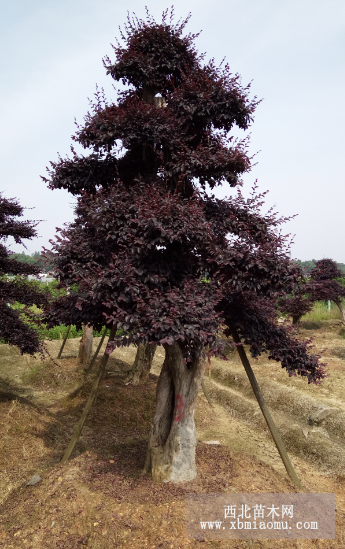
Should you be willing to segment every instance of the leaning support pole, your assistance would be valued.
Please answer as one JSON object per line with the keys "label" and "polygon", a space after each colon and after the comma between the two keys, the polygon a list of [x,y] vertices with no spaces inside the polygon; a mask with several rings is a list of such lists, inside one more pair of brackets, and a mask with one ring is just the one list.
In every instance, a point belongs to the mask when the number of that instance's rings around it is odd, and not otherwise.
{"label": "leaning support pole", "polygon": [[103,333],[101,340],[98,346],[94,356],[90,364],[84,374],[83,380],[81,384],[71,393],[69,394],[67,398],[72,399],[74,398],[81,392],[85,385],[85,382],[91,370],[96,359],[100,349],[103,343],[108,327],[106,326]]}
{"label": "leaning support pole", "polygon": [[[96,396],[100,381],[104,372],[107,363],[110,355],[105,352],[102,359],[99,369],[98,374],[93,384],[92,389],[84,409],[82,415],[75,428],[74,433],[69,443],[67,448],[61,461],[62,464],[66,463],[72,453],[81,433],[86,420]],[[116,334],[116,324],[111,330],[110,336],[108,342],[112,341]]]}
{"label": "leaning support pole", "polygon": [[90,373],[100,350],[104,341],[108,327],[106,326],[105,325],[104,330],[101,339],[94,355],[88,367],[85,372],[85,377]]}
{"label": "leaning support pole", "polygon": [[236,329],[231,326],[231,333],[234,341],[237,345],[237,350],[248,377],[257,400],[273,438],[279,453],[281,457],[287,472],[290,478],[297,488],[303,491],[306,489],[302,485],[295,471],[287,453],[285,447],[262,394],[259,386],[246,354],[244,347],[241,345],[241,341]]}
{"label": "leaning support pole", "polygon": [[57,358],[60,359],[66,342],[70,331],[71,325],[69,325],[66,332],[64,339],[62,344]]}
{"label": "leaning support pole", "polygon": [[202,378],[201,385],[203,392],[210,406],[213,408],[213,406],[207,389],[203,379]]}

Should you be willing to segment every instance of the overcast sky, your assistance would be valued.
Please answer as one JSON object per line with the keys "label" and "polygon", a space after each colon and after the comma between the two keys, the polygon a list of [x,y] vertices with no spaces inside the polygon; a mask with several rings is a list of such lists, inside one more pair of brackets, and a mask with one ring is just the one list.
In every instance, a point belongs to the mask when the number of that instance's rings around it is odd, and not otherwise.
{"label": "overcast sky", "polygon": [[[193,16],[186,30],[193,32],[203,31],[197,41],[197,47],[218,62],[225,56],[233,72],[241,73],[244,86],[252,80],[252,94],[264,99],[257,109],[254,123],[251,128],[250,153],[259,152],[256,157],[257,164],[244,179],[246,193],[257,177],[260,190],[269,190],[267,206],[275,205],[282,215],[298,214],[297,218],[286,225],[286,232],[296,234],[291,256],[303,259],[330,257],[345,264],[344,229],[344,135],[345,119],[344,108],[345,88],[344,65],[345,39],[345,0],[176,0],[174,4],[177,17],[185,17],[190,10]],[[125,22],[127,10],[143,18],[145,3],[134,0],[123,1],[115,0],[35,0],[25,1],[13,0],[3,4],[0,25],[1,58],[0,63],[0,111],[1,115],[0,136],[0,188],[7,197],[17,197],[24,206],[36,209],[27,211],[27,218],[45,220],[38,227],[40,238],[26,242],[30,253],[48,245],[57,228],[73,218],[71,195],[61,190],[49,191],[40,178],[50,161],[68,153],[74,131],[74,117],[81,123],[88,108],[88,98],[94,94],[96,83],[105,88],[108,99],[115,99],[111,76],[106,76],[101,59],[107,54],[112,55],[111,43],[119,35],[118,26]],[[151,13],[160,21],[162,11],[166,7],[161,1],[146,1]],[[22,247],[11,246],[16,251],[22,251]]]}

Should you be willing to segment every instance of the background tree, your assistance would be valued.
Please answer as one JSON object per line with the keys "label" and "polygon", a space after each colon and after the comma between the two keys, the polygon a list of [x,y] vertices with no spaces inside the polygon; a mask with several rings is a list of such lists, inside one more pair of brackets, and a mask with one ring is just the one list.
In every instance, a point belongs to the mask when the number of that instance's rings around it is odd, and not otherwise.
{"label": "background tree", "polygon": [[40,272],[48,272],[52,270],[52,265],[49,264],[49,258],[44,256],[42,253],[37,251],[31,254],[27,254],[23,251],[22,253],[14,253],[11,259],[16,259],[17,261],[22,262],[39,267]]}
{"label": "background tree", "polygon": [[[16,199],[6,199],[0,192],[0,337],[2,342],[18,346],[22,353],[33,354],[40,350],[40,342],[37,331],[26,322],[23,322],[23,315],[33,323],[39,322],[38,316],[29,309],[33,305],[40,307],[47,303],[47,293],[37,287],[36,283],[28,281],[27,276],[39,274],[39,267],[22,262],[17,261],[5,244],[8,237],[12,237],[17,244],[23,244],[23,239],[30,239],[37,236],[36,227],[38,223],[30,221],[22,221],[18,219],[23,216],[24,209]],[[17,302],[23,304],[24,308],[15,310],[10,306]]]}
{"label": "background tree", "polygon": [[317,261],[314,268],[310,272],[309,278],[304,278],[304,282],[295,293],[291,295],[279,300],[279,307],[283,314],[287,314],[292,317],[294,324],[297,324],[304,315],[309,312],[317,301],[332,301],[338,306],[344,322],[345,320],[345,311],[341,300],[345,297],[345,287],[337,280],[343,278],[343,273],[338,267],[335,261],[328,258]]}
{"label": "background tree", "polygon": [[51,188],[65,188],[78,196],[75,221],[64,229],[53,246],[61,279],[66,284],[78,278],[80,290],[52,305],[48,313],[51,323],[64,323],[66,318],[95,325],[105,317],[108,323],[122,328],[124,334],[108,346],[108,353],[117,345],[161,344],[165,349],[165,359],[157,385],[157,400],[144,470],[151,470],[154,480],[184,481],[196,476],[194,406],[204,368],[203,353],[219,353],[222,349],[217,334],[221,326],[236,329],[250,346],[254,356],[269,350],[270,358],[281,361],[291,375],[299,374],[316,383],[325,375],[316,356],[308,355],[306,345],[297,342],[285,328],[277,326],[273,312],[276,298],[297,288],[301,274],[300,268],[289,261],[285,240],[277,231],[283,221],[271,213],[261,215],[262,195],[246,200],[239,194],[219,201],[212,194],[213,187],[227,183],[232,187],[241,184],[240,175],[250,169],[250,159],[246,151],[246,142],[235,142],[229,133],[233,125],[247,129],[258,101],[248,99],[249,88],[242,88],[238,75],[232,75],[228,66],[216,67],[213,61],[205,64],[194,48],[195,35],[182,36],[187,20],[174,26],[166,11],[159,25],[148,15],[146,21],[129,19],[123,35],[124,45],[115,46],[115,63],[106,58],[105,67],[114,79],[129,85],[129,90],[119,92],[117,103],[108,104],[99,91],[83,126],[79,126],[74,139],[92,152],[87,157],[78,155],[52,163],[48,183]]}

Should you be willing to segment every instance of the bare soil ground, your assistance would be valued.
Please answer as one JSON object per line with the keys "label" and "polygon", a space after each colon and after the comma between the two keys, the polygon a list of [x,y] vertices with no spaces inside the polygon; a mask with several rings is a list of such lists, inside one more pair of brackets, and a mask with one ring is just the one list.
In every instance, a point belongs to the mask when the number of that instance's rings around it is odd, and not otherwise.
{"label": "bare soil ground", "polygon": [[[154,409],[156,380],[164,357],[162,349],[158,348],[150,381],[140,387],[124,386],[122,379],[134,360],[135,348],[119,349],[112,354],[96,401],[71,460],[63,467],[59,462],[83,408],[90,386],[74,399],[67,397],[81,381],[83,372],[76,364],[78,340],[68,340],[63,359],[54,362],[22,357],[17,350],[4,345],[0,347],[0,548],[21,548],[42,549],[87,547],[91,549],[128,548],[176,549],[204,547],[237,548],[248,547],[279,548],[345,548],[345,484],[343,467],[345,434],[345,339],[341,336],[339,323],[324,322],[319,330],[301,330],[301,338],[313,335],[316,351],[327,348],[324,355],[331,376],[319,387],[311,386],[297,378],[289,378],[279,365],[262,358],[252,364],[273,416],[281,432],[298,475],[308,492],[333,492],[336,497],[336,540],[274,540],[205,542],[184,539],[184,496],[186,492],[294,492],[262,418],[236,353],[230,354],[228,362],[213,359],[210,379],[207,373],[205,380],[215,407],[210,407],[202,393],[198,396],[196,409],[198,478],[189,484],[154,484],[149,477],[140,475],[145,458],[147,439]],[[319,422],[311,419],[326,407],[331,413]],[[37,473],[43,479],[35,486],[26,486],[27,481]],[[60,342],[47,343],[52,356],[57,356]],[[219,440],[222,446],[209,446],[201,441]]]}

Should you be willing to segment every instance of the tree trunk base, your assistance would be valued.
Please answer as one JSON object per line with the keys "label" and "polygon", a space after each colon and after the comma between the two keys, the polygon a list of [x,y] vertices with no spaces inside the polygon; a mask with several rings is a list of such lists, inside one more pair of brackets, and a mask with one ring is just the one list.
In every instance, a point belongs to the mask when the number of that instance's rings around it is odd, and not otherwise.
{"label": "tree trunk base", "polygon": [[165,345],[166,356],[157,385],[157,391],[156,410],[152,425],[146,460],[143,473],[151,472],[154,482],[185,482],[193,480],[197,475],[195,458],[196,442],[196,431],[194,419],[195,400],[198,394],[205,366],[205,362],[200,356],[194,359],[193,363],[186,363],[181,349],[175,342],[173,345]]}
{"label": "tree trunk base", "polygon": [[180,423],[177,427],[173,440],[169,440],[169,447],[163,446],[151,449],[152,471],[152,479],[156,482],[185,482],[193,480],[197,475],[195,458],[196,440],[196,430],[193,415],[186,422]]}
{"label": "tree trunk base", "polygon": [[78,362],[83,364],[84,368],[87,368],[90,362],[92,353],[93,339],[93,326],[83,325],[83,335],[80,343],[78,357]]}
{"label": "tree trunk base", "polygon": [[134,363],[132,369],[127,377],[124,382],[126,385],[130,384],[134,385],[138,385],[147,381],[151,369],[152,363],[157,346],[152,344],[147,343],[146,345],[140,344],[139,343]]}

